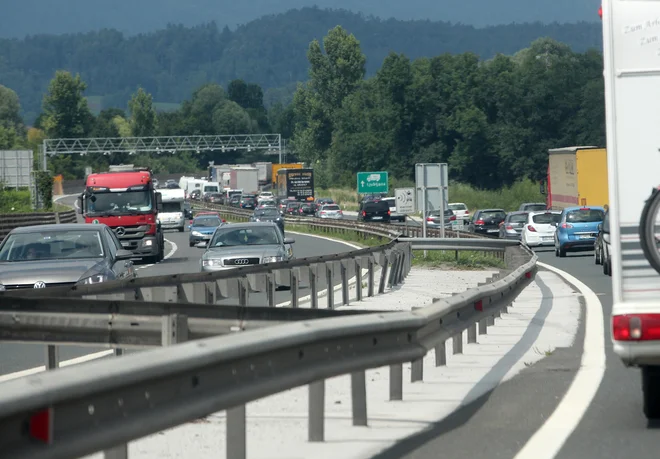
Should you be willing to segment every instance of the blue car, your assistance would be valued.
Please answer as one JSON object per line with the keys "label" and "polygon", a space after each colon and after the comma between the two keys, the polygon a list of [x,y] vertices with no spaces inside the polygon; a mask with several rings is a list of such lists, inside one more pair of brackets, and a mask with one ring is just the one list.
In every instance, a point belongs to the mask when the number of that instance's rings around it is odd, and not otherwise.
{"label": "blue car", "polygon": [[198,242],[208,242],[211,238],[217,227],[227,224],[217,215],[211,214],[201,214],[194,217],[189,227],[190,231],[189,236],[189,243],[190,247],[194,247]]}
{"label": "blue car", "polygon": [[554,223],[557,227],[554,238],[555,248],[555,255],[559,257],[566,257],[567,252],[572,251],[589,250],[593,250],[599,231],[599,226],[602,222],[604,217],[605,211],[603,207],[578,207],[577,206],[563,209],[558,223]]}

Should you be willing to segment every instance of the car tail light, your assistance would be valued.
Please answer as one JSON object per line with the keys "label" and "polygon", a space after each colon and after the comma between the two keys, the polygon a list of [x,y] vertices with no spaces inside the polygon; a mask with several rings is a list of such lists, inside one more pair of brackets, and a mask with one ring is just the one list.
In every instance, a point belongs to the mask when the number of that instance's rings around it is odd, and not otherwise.
{"label": "car tail light", "polygon": [[343,213],[340,209],[338,212],[339,215],[343,215]]}
{"label": "car tail light", "polygon": [[224,219],[220,220],[223,222],[221,223],[226,223],[226,220]]}
{"label": "car tail light", "polygon": [[573,225],[567,223],[563,223],[560,227],[566,229],[573,228]]}
{"label": "car tail light", "polygon": [[629,315],[616,315],[612,317],[612,335],[614,340],[619,341],[645,341],[660,340],[660,314],[635,314]]}
{"label": "car tail light", "polygon": [[387,212],[388,216],[391,215],[391,211],[389,209]]}
{"label": "car tail light", "polygon": [[450,218],[450,221],[454,221],[456,220],[456,216],[454,215],[453,214]]}
{"label": "car tail light", "polygon": [[193,224],[193,220],[190,220],[189,224],[192,225]]}
{"label": "car tail light", "polygon": [[432,222],[433,220],[433,218],[432,217],[428,217],[425,219],[429,222]]}
{"label": "car tail light", "polygon": [[362,216],[365,217],[366,217],[366,211],[362,211]]}
{"label": "car tail light", "polygon": [[584,210],[588,211],[592,209],[589,208],[587,207],[583,207],[578,210]]}
{"label": "car tail light", "polygon": [[321,211],[320,214],[322,215],[326,214],[326,211]]}
{"label": "car tail light", "polygon": [[531,225],[527,225],[527,227],[528,231],[532,232],[536,232],[536,229]]}
{"label": "car tail light", "polygon": [[509,225],[508,224],[505,228],[507,229],[505,230],[513,230],[513,226]]}
{"label": "car tail light", "polygon": [[476,222],[475,220],[475,225],[483,225],[486,223],[482,220],[477,220]]}

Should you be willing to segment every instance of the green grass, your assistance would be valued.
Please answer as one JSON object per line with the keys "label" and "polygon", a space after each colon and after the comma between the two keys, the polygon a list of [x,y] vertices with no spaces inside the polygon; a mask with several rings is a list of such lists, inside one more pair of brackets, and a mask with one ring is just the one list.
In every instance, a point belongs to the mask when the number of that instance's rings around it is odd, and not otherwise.
{"label": "green grass", "polygon": [[0,213],[29,213],[34,212],[32,205],[30,192],[26,190],[0,189]]}
{"label": "green grass", "polygon": [[417,266],[431,268],[448,268],[455,269],[472,270],[492,268],[505,268],[504,261],[494,255],[489,255],[482,252],[462,251],[442,251],[436,250],[427,252],[427,258],[424,257],[424,252],[420,250],[413,250],[413,266]]}
{"label": "green grass", "polygon": [[355,243],[357,245],[368,247],[373,247],[383,245],[388,243],[388,239],[369,235],[365,237],[354,231],[349,231],[345,233],[330,233],[321,231],[306,225],[301,225],[289,224],[285,226],[285,231],[289,231],[322,236],[338,239],[347,242]]}

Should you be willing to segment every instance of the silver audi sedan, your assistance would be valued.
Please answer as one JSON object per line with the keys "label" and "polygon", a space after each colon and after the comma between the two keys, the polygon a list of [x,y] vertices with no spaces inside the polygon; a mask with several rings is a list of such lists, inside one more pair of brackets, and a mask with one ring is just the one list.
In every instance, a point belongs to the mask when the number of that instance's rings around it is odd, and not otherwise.
{"label": "silver audi sedan", "polygon": [[293,252],[291,245],[296,241],[284,237],[277,224],[272,222],[250,222],[233,224],[217,228],[208,244],[201,242],[196,247],[207,248],[200,261],[202,272],[209,272],[237,268],[245,266],[273,263],[293,259]]}
{"label": "silver audi sedan", "polygon": [[123,278],[135,277],[135,269],[131,260],[134,256],[132,252],[123,249],[115,234],[105,224],[52,224],[14,228],[0,245],[0,291],[10,291],[19,289],[92,284]]}

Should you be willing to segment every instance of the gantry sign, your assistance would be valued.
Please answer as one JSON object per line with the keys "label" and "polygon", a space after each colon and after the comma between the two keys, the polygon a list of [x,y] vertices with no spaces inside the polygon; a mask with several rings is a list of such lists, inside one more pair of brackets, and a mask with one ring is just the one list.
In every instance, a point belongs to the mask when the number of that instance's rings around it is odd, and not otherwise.
{"label": "gantry sign", "polygon": [[251,151],[258,150],[266,150],[266,154],[279,154],[281,163],[282,147],[281,134],[242,134],[238,135],[211,135],[179,136],[139,137],[96,138],[79,138],[45,139],[43,143],[43,150],[44,166],[46,166],[46,157],[65,154],[100,154],[127,153],[131,154],[151,152],[162,153],[175,153],[181,151],[191,151],[195,152],[210,151],[222,151],[220,152],[243,150]]}

